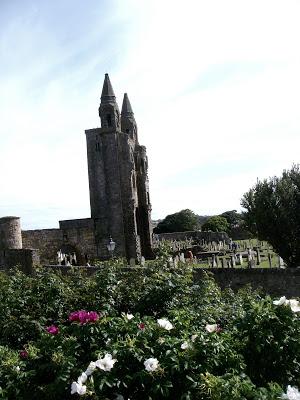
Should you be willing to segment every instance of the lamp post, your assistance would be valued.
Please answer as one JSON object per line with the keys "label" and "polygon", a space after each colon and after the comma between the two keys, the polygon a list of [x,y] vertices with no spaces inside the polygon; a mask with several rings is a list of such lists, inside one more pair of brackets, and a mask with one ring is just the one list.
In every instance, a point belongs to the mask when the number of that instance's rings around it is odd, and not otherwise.
{"label": "lamp post", "polygon": [[110,236],[109,243],[108,242],[107,247],[108,251],[111,256],[111,258],[113,258],[113,254],[115,249],[116,244],[112,239]]}

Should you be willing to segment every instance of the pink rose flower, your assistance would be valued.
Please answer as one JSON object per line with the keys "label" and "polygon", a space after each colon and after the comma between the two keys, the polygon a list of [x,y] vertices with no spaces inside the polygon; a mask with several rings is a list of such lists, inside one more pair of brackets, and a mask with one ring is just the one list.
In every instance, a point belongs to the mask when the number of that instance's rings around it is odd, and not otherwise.
{"label": "pink rose flower", "polygon": [[57,335],[59,332],[59,328],[57,326],[53,325],[50,326],[46,328],[47,332],[53,335]]}
{"label": "pink rose flower", "polygon": [[144,323],[140,323],[139,325],[138,323],[138,327],[140,330],[144,330],[145,328],[145,324]]}

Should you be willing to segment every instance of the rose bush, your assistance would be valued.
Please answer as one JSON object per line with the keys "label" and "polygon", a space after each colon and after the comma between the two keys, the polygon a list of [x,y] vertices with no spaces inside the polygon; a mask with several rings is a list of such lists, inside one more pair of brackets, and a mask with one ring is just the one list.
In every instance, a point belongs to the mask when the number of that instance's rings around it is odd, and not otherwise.
{"label": "rose bush", "polygon": [[221,291],[209,276],[196,286],[193,282],[191,266],[181,265],[176,269],[167,267],[165,259],[161,258],[133,271],[121,267],[118,262],[110,262],[91,277],[74,269],[68,276],[39,269],[32,278],[15,270],[8,274],[0,274],[0,398],[25,400],[46,399],[149,399],[274,400],[296,392],[300,386],[300,318],[297,299],[274,299],[246,288],[235,294],[229,290]]}

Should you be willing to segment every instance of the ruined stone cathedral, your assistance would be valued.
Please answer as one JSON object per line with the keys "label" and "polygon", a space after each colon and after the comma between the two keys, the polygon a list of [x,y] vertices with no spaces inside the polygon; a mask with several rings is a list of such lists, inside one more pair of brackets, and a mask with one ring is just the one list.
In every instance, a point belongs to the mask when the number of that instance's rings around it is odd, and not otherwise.
{"label": "ruined stone cathedral", "polygon": [[86,130],[88,167],[90,194],[91,216],[93,220],[97,256],[102,257],[107,251],[107,239],[111,236],[116,241],[119,255],[125,255],[129,258],[138,258],[141,254],[147,257],[151,256],[151,209],[147,171],[148,167],[146,148],[138,143],[137,126],[129,99],[126,93],[124,95],[121,116],[117,102],[108,74],[106,74],[103,86],[99,111],[99,115],[101,122],[101,128]]}
{"label": "ruined stone cathedral", "polygon": [[[77,263],[82,265],[97,259],[104,260],[110,256],[107,246],[111,237],[115,243],[114,256],[138,259],[143,256],[149,259],[152,255],[151,205],[149,193],[148,174],[148,162],[145,147],[139,144],[138,139],[137,125],[128,96],[124,94],[122,109],[120,114],[116,98],[108,74],[105,74],[99,109],[99,115],[102,127],[86,130],[87,153],[91,214],[91,218],[59,221],[59,229],[26,230],[22,231],[16,217],[10,217],[0,218],[0,250],[9,250],[10,243],[15,243],[12,249],[13,258],[17,256],[16,250],[37,249],[42,263],[56,263],[57,253],[60,249],[63,253],[76,253]],[[10,252],[3,251],[4,257],[8,257]],[[3,264],[11,262],[0,259]]]}

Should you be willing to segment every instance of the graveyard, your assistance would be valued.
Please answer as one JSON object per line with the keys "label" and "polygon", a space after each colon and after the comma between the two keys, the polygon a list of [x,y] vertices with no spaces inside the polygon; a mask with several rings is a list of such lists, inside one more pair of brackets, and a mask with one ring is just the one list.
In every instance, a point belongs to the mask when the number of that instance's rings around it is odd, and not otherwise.
{"label": "graveyard", "polygon": [[1,123],[0,146],[0,400],[300,400],[300,166],[299,71],[300,3],[295,0],[285,2],[188,0],[184,2],[167,0],[54,0],[0,1],[0,115]]}

